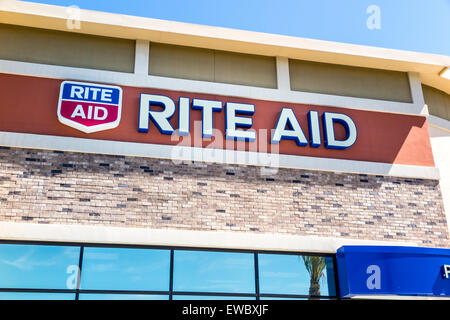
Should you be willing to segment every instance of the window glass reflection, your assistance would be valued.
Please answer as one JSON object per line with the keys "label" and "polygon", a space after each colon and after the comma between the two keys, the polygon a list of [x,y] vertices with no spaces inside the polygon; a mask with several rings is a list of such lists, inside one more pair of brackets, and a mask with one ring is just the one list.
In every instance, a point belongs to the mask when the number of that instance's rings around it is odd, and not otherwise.
{"label": "window glass reflection", "polygon": [[254,297],[250,297],[230,296],[221,296],[213,295],[215,296],[203,295],[174,295],[172,300],[256,300],[256,298]]}
{"label": "window glass reflection", "polygon": [[45,293],[25,292],[0,292],[0,300],[75,300],[75,293]]}
{"label": "window glass reflection", "polygon": [[259,267],[260,293],[284,294],[321,295],[330,296],[335,296],[334,281],[334,275],[331,257],[289,255],[275,254],[258,254]]}
{"label": "window glass reflection", "polygon": [[300,298],[284,297],[260,297],[260,300],[308,300],[308,298]]}
{"label": "window glass reflection", "polygon": [[170,254],[170,250],[148,249],[110,248],[103,248],[89,247],[84,249],[84,256],[82,269],[81,284],[81,289],[119,290],[169,291]]}
{"label": "window glass reflection", "polygon": [[91,294],[85,293],[79,295],[79,300],[168,300],[170,296],[166,295],[159,295],[137,294]]}
{"label": "window glass reflection", "polygon": [[74,282],[78,268],[80,247],[74,247],[35,245],[1,244],[0,249],[0,279],[0,288],[7,288],[51,289],[73,289]]}
{"label": "window glass reflection", "polygon": [[[85,247],[82,262],[81,289],[87,291],[80,293],[79,298],[85,300],[167,300],[170,280],[170,249],[160,249]],[[0,292],[0,300],[12,299],[17,300],[63,300],[76,298],[74,293],[58,293],[18,292],[14,289],[66,289],[75,290],[80,254],[80,246],[0,244],[0,288],[12,289],[16,292]],[[255,276],[254,253],[250,253],[192,250],[174,250],[173,273],[174,300],[254,300],[256,297],[241,297],[234,294],[255,294]],[[261,299],[276,300],[280,299],[295,300],[300,298],[280,297],[280,295],[309,295],[326,297],[336,297],[334,266],[332,257],[310,256],[305,255],[258,253],[259,287],[261,295],[274,295],[274,297],[261,297]],[[88,290],[104,290],[98,293],[88,293]],[[221,296],[220,293],[229,293],[231,296]],[[117,294],[113,290],[125,290]],[[127,294],[126,290],[137,291]],[[139,291],[150,291],[145,294]],[[193,295],[181,294],[185,292]]]}
{"label": "window glass reflection", "polygon": [[252,253],[221,252],[201,251],[175,250],[174,255],[174,291],[207,292],[224,292],[255,293],[254,256]]}

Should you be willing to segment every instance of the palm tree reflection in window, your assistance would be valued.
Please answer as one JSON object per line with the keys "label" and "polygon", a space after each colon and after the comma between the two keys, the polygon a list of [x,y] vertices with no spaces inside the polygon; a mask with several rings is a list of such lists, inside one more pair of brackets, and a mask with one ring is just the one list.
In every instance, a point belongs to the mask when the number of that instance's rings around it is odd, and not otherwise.
{"label": "palm tree reflection in window", "polygon": [[302,256],[305,266],[310,276],[310,280],[309,297],[315,297],[320,296],[320,281],[322,277],[325,277],[325,273],[323,272],[326,266],[325,259],[324,257],[316,256]]}

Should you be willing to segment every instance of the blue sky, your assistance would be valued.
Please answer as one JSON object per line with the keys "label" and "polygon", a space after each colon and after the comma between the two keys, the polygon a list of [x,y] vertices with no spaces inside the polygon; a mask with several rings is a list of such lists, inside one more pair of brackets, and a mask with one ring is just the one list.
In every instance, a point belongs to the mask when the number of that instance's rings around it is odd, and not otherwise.
{"label": "blue sky", "polygon": [[[450,0],[300,0],[157,0],[131,0],[123,1],[101,0],[37,0],[36,2],[65,6],[76,5],[83,9],[87,9],[169,20],[255,31],[326,40],[375,46],[389,48],[450,55]],[[380,29],[369,29],[366,24],[371,15],[365,12],[370,5],[376,5],[380,10]]]}

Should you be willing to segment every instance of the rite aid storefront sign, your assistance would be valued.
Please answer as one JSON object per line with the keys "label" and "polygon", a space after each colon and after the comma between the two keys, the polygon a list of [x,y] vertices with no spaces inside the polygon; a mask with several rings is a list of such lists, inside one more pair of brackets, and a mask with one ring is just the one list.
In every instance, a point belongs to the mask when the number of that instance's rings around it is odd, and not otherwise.
{"label": "rite aid storefront sign", "polygon": [[119,125],[122,112],[122,91],[121,87],[86,83],[64,81],[61,85],[59,101],[58,102],[58,120],[62,123],[69,126],[86,133],[90,133],[114,128]]}
{"label": "rite aid storefront sign", "polygon": [[[225,113],[225,135],[226,139],[254,142],[257,136],[256,130],[252,130],[255,104],[200,99],[185,97],[180,97],[177,103],[168,96],[140,93],[138,132],[145,133],[149,131],[150,121],[156,126],[161,134],[170,135],[176,133],[183,136],[190,134],[190,112],[200,112],[202,116],[202,138],[213,138],[214,125],[213,120],[214,113]],[[68,81],[64,81],[61,85],[58,107],[58,118],[60,122],[83,132],[89,133],[112,129],[119,125],[122,111],[122,91],[120,87]],[[277,144],[282,140],[294,140],[297,146],[309,146],[315,148],[322,146],[321,130],[322,126],[325,149],[346,149],[352,146],[357,140],[357,129],[353,120],[348,116],[341,113],[326,112],[322,113],[322,125],[319,116],[319,112],[311,110],[307,113],[309,141],[292,108],[283,107],[280,112],[271,139],[271,144]],[[340,124],[345,131],[345,138],[337,139],[335,131],[335,124]],[[178,110],[178,128],[174,127],[169,121],[174,115]]]}
{"label": "rite aid storefront sign", "polygon": [[341,297],[384,295],[415,296],[450,297],[450,249],[412,247],[368,246],[344,246],[337,250],[337,266]]}
{"label": "rite aid storefront sign", "polygon": [[[37,144],[31,142],[25,145],[39,145],[66,150],[92,151],[111,154],[132,155],[205,161],[291,167],[344,168],[351,171],[355,168],[372,168],[371,163],[394,164],[424,167],[435,167],[425,116],[390,113],[339,107],[275,101],[172,90],[91,83],[0,73],[0,91],[4,108],[0,108],[0,131],[11,137],[11,145],[16,145],[16,135],[7,133],[31,134],[40,136],[22,136],[21,139],[37,139]],[[385,172],[391,168],[383,166],[374,172]],[[337,162],[336,159],[361,162]]]}

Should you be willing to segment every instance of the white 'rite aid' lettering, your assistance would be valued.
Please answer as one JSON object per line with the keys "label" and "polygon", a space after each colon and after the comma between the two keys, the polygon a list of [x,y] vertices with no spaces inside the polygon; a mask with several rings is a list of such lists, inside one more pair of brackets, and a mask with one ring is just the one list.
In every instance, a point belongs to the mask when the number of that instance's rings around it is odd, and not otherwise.
{"label": "white 'rite aid' lettering", "polygon": [[377,265],[369,265],[365,273],[370,274],[366,282],[366,285],[369,290],[377,289],[381,289],[381,271],[379,266]]}
{"label": "white 'rite aid' lettering", "polygon": [[[324,112],[322,116],[322,123],[320,119],[319,112],[312,110],[308,112],[307,117],[309,133],[309,142],[292,108],[282,108],[271,138],[271,144],[278,144],[282,140],[294,140],[298,146],[305,146],[309,145],[314,148],[322,146],[322,139],[321,124],[326,149],[347,149],[355,143],[357,138],[357,129],[355,124],[349,116],[340,113]],[[176,104],[171,98],[161,95],[141,94],[138,132],[148,132],[150,118],[162,134],[172,135],[175,131],[169,121],[175,112]],[[214,134],[213,118],[214,112],[222,112],[222,101],[198,99],[191,99],[187,97],[179,97],[178,104],[178,134],[184,136],[190,135],[190,111],[195,110],[202,111],[202,138],[211,138]],[[251,142],[257,140],[256,130],[249,130],[253,125],[253,116],[255,112],[255,104],[225,102],[225,133],[226,139]],[[343,125],[346,134],[343,140],[336,139],[335,130],[335,125]],[[71,93],[76,96],[82,95],[84,87],[72,86]],[[101,98],[110,99],[113,91],[105,89],[101,94]],[[83,110],[77,107],[72,116],[85,117]],[[94,111],[94,118],[104,118],[104,114],[98,115],[100,110]],[[152,110],[150,106],[160,106],[162,110]],[[90,110],[88,117],[91,118]]]}
{"label": "white 'rite aid' lettering", "polygon": [[77,86],[73,85],[71,87],[70,97],[73,98],[77,97],[75,98],[83,99],[82,92],[83,94],[84,89],[85,88],[81,86]]}
{"label": "white 'rite aid' lettering", "polygon": [[179,100],[179,123],[178,134],[184,136],[185,136],[189,135],[190,125],[190,115],[189,117],[190,109],[190,99],[185,97],[180,97]]}
{"label": "white 'rite aid' lettering", "polygon": [[313,147],[317,148],[317,147],[321,146],[321,142],[320,127],[319,113],[316,111],[309,111],[308,114],[309,138],[310,136],[310,146]]}
{"label": "white 'rite aid' lettering", "polygon": [[77,105],[72,114],[71,117],[72,118],[78,117],[78,116],[82,118],[82,119],[86,119],[86,114],[85,116],[84,110],[82,106],[83,105]]}
{"label": "white 'rite aid' lettering", "polygon": [[[148,132],[149,128],[149,119],[151,119],[158,128],[161,133],[166,134],[171,134],[175,131],[168,120],[172,117],[175,111],[175,104],[172,99],[168,97],[160,95],[145,94],[141,94],[140,99],[139,123],[138,130],[140,132]],[[150,105],[155,105],[163,107],[163,111],[156,111],[150,110]]]}
{"label": "white 'rite aid' lettering", "polygon": [[[325,112],[323,115],[323,121],[325,140],[325,147],[329,149],[346,149],[353,145],[357,138],[357,131],[356,126],[352,119],[348,116],[344,114],[337,113],[333,113]],[[346,138],[343,140],[336,140],[335,136],[334,125],[335,122],[343,125],[346,131]]]}
{"label": "white 'rite aid' lettering", "polygon": [[112,98],[111,96],[113,92],[113,90],[93,87],[87,87],[72,85],[70,91],[70,98],[75,98],[89,100],[87,99],[96,100],[97,100],[99,97],[102,102],[112,102]]}
{"label": "white 'rite aid' lettering", "polygon": [[194,110],[202,110],[202,138],[211,138],[213,135],[213,112],[222,111],[222,102],[220,101],[207,100],[197,99],[193,99],[192,108]]}
{"label": "white 'rite aid' lettering", "polygon": [[85,99],[89,99],[89,94],[91,90],[92,94],[92,99],[96,100],[97,99],[97,95],[100,90],[101,92],[101,89],[99,88],[86,88],[85,93]]}
{"label": "white 'rite aid' lettering", "polygon": [[[280,113],[280,115],[274,132],[272,138],[271,143],[275,144],[279,143],[281,139],[294,140],[298,146],[307,146],[308,142],[293,111],[292,109],[288,108],[283,108]],[[286,125],[290,125],[290,129],[286,129]]]}
{"label": "white 'rite aid' lettering", "polygon": [[[86,115],[82,106],[83,105],[77,105],[73,112],[71,116],[71,118],[81,117],[82,119],[86,119],[103,120],[107,118],[108,114],[108,112],[106,108],[99,106],[95,106],[89,105],[88,108],[87,117]],[[101,115],[99,115],[99,112],[101,112]]]}
{"label": "white 'rite aid' lettering", "polygon": [[112,102],[112,98],[111,96],[113,92],[113,90],[109,89],[105,89],[101,90],[101,98],[99,98],[103,101],[110,102]]}
{"label": "white 'rite aid' lettering", "polygon": [[235,115],[238,113],[244,115],[253,115],[255,110],[255,106],[251,104],[233,103],[228,102],[226,105],[226,138],[233,140],[252,141],[256,140],[256,131],[248,131],[240,129],[237,129],[237,127],[249,128],[252,126],[253,122],[251,117],[244,117]]}
{"label": "white 'rite aid' lettering", "polygon": [[[94,120],[103,120],[107,118],[108,112],[106,108],[100,106],[96,106],[94,109]],[[99,115],[99,111],[103,112],[102,113],[102,116]],[[89,107],[91,107],[90,105]]]}

